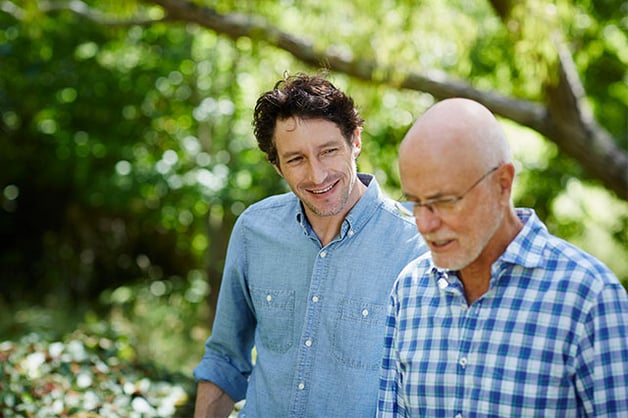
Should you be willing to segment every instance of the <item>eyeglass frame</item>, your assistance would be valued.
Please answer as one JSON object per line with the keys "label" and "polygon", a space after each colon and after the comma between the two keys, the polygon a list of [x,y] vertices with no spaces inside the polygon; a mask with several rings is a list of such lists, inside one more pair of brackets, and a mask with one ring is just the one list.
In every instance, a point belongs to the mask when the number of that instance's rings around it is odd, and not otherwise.
{"label": "eyeglass frame", "polygon": [[[454,208],[455,204],[463,199],[476,187],[484,180],[500,168],[502,164],[494,167],[484,174],[465,191],[459,195],[450,197],[429,199],[423,203],[416,201],[408,201],[412,206],[413,211],[416,212],[419,208],[424,207],[434,214],[440,214],[443,209],[448,210]],[[451,208],[447,207],[438,209],[438,205],[452,205]]]}

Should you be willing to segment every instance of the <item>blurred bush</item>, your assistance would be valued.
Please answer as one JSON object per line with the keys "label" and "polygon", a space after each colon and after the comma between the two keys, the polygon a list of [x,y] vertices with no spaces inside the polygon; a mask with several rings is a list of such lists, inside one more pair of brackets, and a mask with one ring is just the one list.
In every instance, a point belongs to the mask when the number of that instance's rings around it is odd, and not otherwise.
{"label": "blurred bush", "polygon": [[19,417],[47,418],[52,417],[167,417],[191,415],[189,400],[194,398],[193,385],[189,378],[180,374],[171,374],[156,367],[139,362],[135,351],[126,338],[119,336],[99,336],[77,331],[60,341],[48,342],[37,334],[29,334],[16,342],[6,341],[0,343],[0,361],[3,365],[0,375],[0,418]]}
{"label": "blurred bush", "polygon": [[206,320],[208,307],[206,301],[209,290],[205,273],[194,269],[184,278],[175,276],[162,280],[147,280],[134,285],[121,286],[102,293],[100,299],[101,312],[96,312],[79,304],[61,310],[56,307],[0,305],[0,363],[4,365],[0,373],[0,418],[21,417],[192,417],[195,392],[192,369],[200,359],[209,330]]}

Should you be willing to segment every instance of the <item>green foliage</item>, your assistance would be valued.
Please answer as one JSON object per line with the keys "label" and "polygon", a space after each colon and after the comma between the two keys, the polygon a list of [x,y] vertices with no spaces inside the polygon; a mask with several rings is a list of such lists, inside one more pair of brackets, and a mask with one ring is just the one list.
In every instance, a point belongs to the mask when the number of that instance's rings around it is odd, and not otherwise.
{"label": "green foliage", "polygon": [[[76,332],[59,341],[48,342],[35,334],[26,335],[17,342],[5,341],[0,343],[0,360],[3,365],[0,375],[0,415],[7,418],[18,417],[47,418],[53,416],[82,417],[164,417],[183,416],[181,410],[194,395],[192,381],[182,376],[169,374],[154,367],[142,365],[136,361],[136,354],[124,336],[99,336]],[[191,414],[188,407],[185,414]]]}
{"label": "green foliage", "polygon": [[625,2],[620,5],[613,1],[601,1],[585,0],[578,2],[568,16],[567,35],[570,40],[571,49],[574,53],[576,63],[581,73],[585,89],[594,98],[588,102],[594,112],[596,119],[615,137],[619,139],[621,147],[628,150],[628,85],[626,81],[626,70],[628,66],[628,38],[626,34],[626,12],[628,7]]}
{"label": "green foliage", "polygon": [[[198,362],[204,351],[204,343],[210,333],[209,326],[206,322],[208,314],[206,301],[209,291],[207,275],[204,271],[192,270],[186,278],[174,277],[132,285],[126,285],[105,291],[100,298],[101,303],[108,308],[107,324],[121,334],[133,337],[133,343],[139,358],[147,359],[168,369],[189,375]],[[98,319],[92,315],[87,318],[87,323],[98,323]]]}
{"label": "green foliage", "polygon": [[[288,190],[257,148],[250,124],[255,99],[286,72],[315,71],[256,37],[233,40],[197,26],[171,23],[125,23],[134,18],[160,18],[160,8],[143,2],[99,0],[73,2],[74,12],[49,2],[27,1],[19,13],[18,2],[0,1],[0,215],[0,321],[3,338],[15,341],[34,330],[44,340],[69,342],[75,329],[87,327],[85,335],[101,335],[101,327],[114,329],[116,334],[103,337],[115,342],[124,334],[136,356],[188,374],[202,352],[202,343],[209,333],[211,306],[218,289],[226,245],[233,222],[246,206],[268,195]],[[531,13],[525,27],[513,28],[498,18],[488,2],[399,0],[339,2],[303,1],[258,2],[222,0],[211,3],[218,11],[251,14],[282,30],[309,39],[317,49],[376,60],[382,64],[417,72],[444,71],[485,91],[494,90],[526,100],[538,100],[544,76],[552,67],[546,34],[558,30],[568,42],[587,92],[587,101],[601,124],[628,148],[626,67],[627,47],[624,16],[612,2],[586,0],[578,2],[524,2],[514,13]],[[580,166],[560,153],[554,145],[523,128],[507,128],[519,167],[514,203],[533,207],[553,232],[603,259],[628,286],[628,206],[585,176]],[[428,94],[400,90],[331,73],[332,81],[353,96],[366,121],[359,170],[374,172],[384,189],[398,198],[397,147],[408,127],[435,99]],[[81,3],[99,13],[79,14]]]}
{"label": "green foliage", "polygon": [[564,238],[600,259],[613,271],[628,290],[628,265],[625,261],[628,239],[628,212],[626,202],[620,200],[604,189],[577,179],[570,173],[580,173],[579,168],[572,160],[561,158],[555,145],[528,130],[504,122],[506,133],[510,140],[514,158],[517,164],[517,175],[513,197],[516,205],[533,208],[552,233]]}
{"label": "green foliage", "polygon": [[107,313],[99,313],[88,307],[72,307],[62,310],[55,305],[45,308],[20,304],[0,305],[0,361],[4,365],[0,375],[0,417],[90,416],[153,417],[191,416],[195,387],[190,373],[201,357],[209,329],[203,325],[207,314],[206,299],[209,291],[206,274],[201,271],[192,271],[185,279],[176,277],[134,285],[121,286],[102,293],[100,300]]}
{"label": "green foliage", "polygon": [[[89,2],[106,19],[95,21],[65,9],[44,14],[43,3],[32,1],[24,15],[0,12],[0,58],[3,70],[0,75],[1,149],[3,207],[0,217],[2,276],[14,279],[0,284],[3,295],[13,299],[55,293],[55,301],[94,300],[101,291],[140,279],[161,280],[172,275],[185,276],[190,269],[205,269],[215,291],[229,231],[236,216],[252,201],[287,189],[256,147],[249,124],[255,99],[286,71],[309,71],[287,54],[270,48],[261,40],[244,38],[233,41],[195,26],[174,24],[110,25],[101,22],[159,15],[155,7],[129,1],[123,9],[106,0]],[[318,2],[217,2],[218,10],[256,15],[282,30],[300,34],[320,46],[419,71],[440,69],[487,89],[495,89],[521,97],[535,98],[543,70],[537,67],[549,51],[534,48],[547,31],[564,29],[577,53],[592,105],[609,130],[625,138],[625,36],[616,30],[622,24],[604,3],[572,7],[563,1],[552,8],[537,1],[521,6],[512,13],[534,12],[524,28],[507,28],[486,2],[434,1],[418,3],[393,0],[376,4],[366,1],[330,5]],[[374,172],[386,190],[397,196],[396,147],[412,121],[434,101],[430,96],[357,81],[334,73],[331,78],[354,97],[366,121],[360,169]],[[535,207],[544,220],[552,222],[552,202],[571,178],[583,178],[582,169],[557,152],[523,176],[528,193],[522,193],[520,202]],[[568,239],[577,237],[581,229],[555,228]],[[509,33],[519,29],[515,44]],[[603,30],[608,36],[594,39]]]}
{"label": "green foliage", "polygon": [[[4,209],[0,214],[0,224],[3,241],[0,262],[2,276],[14,279],[0,284],[3,293],[12,299],[56,292],[61,300],[93,299],[103,290],[145,276],[156,280],[219,262],[224,253],[223,232],[244,207],[268,193],[285,189],[272,169],[254,149],[249,126],[251,91],[260,91],[256,84],[242,91],[246,75],[235,68],[247,62],[231,44],[191,29],[156,25],[146,29],[139,26],[115,30],[95,24],[88,24],[66,11],[51,17],[40,13],[25,23],[0,13],[0,18],[7,27],[3,41],[0,107],[4,137],[0,162],[5,168],[0,183],[4,192]],[[206,219],[212,214],[214,220],[208,232]],[[262,181],[252,181],[258,174]]]}

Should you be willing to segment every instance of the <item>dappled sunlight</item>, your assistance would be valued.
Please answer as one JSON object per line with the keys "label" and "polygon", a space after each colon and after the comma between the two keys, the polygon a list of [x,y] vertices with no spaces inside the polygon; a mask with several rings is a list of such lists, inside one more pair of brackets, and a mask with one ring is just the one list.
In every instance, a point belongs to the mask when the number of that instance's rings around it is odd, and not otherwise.
{"label": "dappled sunlight", "polygon": [[[628,202],[620,200],[601,187],[584,184],[575,178],[570,179],[564,192],[560,193],[554,201],[552,206],[556,222],[560,225],[578,224],[581,229],[581,234],[570,236],[570,241],[601,260],[605,260],[610,269],[620,278],[624,278],[624,282],[628,282],[628,264],[626,260],[625,246],[628,236],[625,231],[625,226],[628,221]],[[614,257],[614,255],[624,253],[624,257]]]}
{"label": "dappled sunlight", "polygon": [[[329,79],[350,94],[365,121],[358,170],[373,173],[386,193],[399,198],[398,145],[412,123],[435,102],[452,94],[473,96],[500,109],[499,114],[524,115],[539,125],[563,115],[550,112],[542,91],[558,79],[552,68],[555,52],[544,33],[555,28],[565,38],[582,84],[582,101],[593,108],[590,122],[607,131],[620,150],[626,149],[626,61],[628,46],[617,9],[604,2],[573,3],[535,0],[529,18],[520,7],[506,20],[489,3],[457,0],[317,2],[282,0],[275,2],[202,2],[212,13],[178,21],[163,7],[149,1],[114,2],[102,0],[67,2],[0,0],[0,133],[0,361],[2,365],[0,387],[1,416],[69,416],[92,408],[104,416],[141,416],[170,416],[179,401],[189,406],[194,394],[191,372],[202,355],[204,341],[209,336],[229,235],[238,215],[262,197],[290,191],[260,150],[250,126],[256,99],[286,73],[317,72],[330,65]],[[582,162],[566,156],[546,125],[547,140],[537,132],[501,118],[513,151],[517,173],[512,198],[517,205],[533,207],[553,232],[603,260],[628,287],[628,202],[615,197],[616,185],[600,174],[613,174],[599,157],[593,160],[597,173],[585,172]],[[211,14],[215,26],[206,25]]]}
{"label": "dappled sunlight", "polygon": [[[551,214],[544,219],[551,232],[569,241],[605,262],[624,284],[628,284],[628,265],[625,261],[626,244],[628,240],[626,225],[628,221],[628,202],[617,198],[607,190],[590,182],[584,182],[573,176],[568,176],[565,172],[565,179],[561,181],[562,189],[554,189],[546,176],[541,174],[552,169],[553,162],[559,154],[556,145],[548,141],[533,131],[505,121],[501,121],[510,145],[517,174],[514,185],[513,196],[514,201],[536,208],[538,201],[546,200],[550,204]],[[531,193],[532,190],[542,191],[545,182],[548,186],[548,196],[544,197],[539,193]],[[625,256],[615,256],[623,253]]]}

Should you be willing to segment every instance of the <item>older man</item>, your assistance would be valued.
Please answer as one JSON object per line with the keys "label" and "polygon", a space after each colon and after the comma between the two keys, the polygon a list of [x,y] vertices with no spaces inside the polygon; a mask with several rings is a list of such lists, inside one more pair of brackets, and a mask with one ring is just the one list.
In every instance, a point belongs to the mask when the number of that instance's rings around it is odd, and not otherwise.
{"label": "older man", "polygon": [[628,416],[628,296],[619,281],[600,261],[549,233],[531,209],[514,208],[511,202],[511,190],[515,173],[505,135],[491,112],[479,103],[464,99],[448,99],[437,104],[427,111],[408,132],[400,148],[399,166],[403,192],[413,204],[416,223],[431,252],[412,261],[400,275],[394,286],[390,302],[378,407],[378,416],[448,417],[479,416],[527,417]]}

